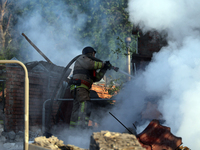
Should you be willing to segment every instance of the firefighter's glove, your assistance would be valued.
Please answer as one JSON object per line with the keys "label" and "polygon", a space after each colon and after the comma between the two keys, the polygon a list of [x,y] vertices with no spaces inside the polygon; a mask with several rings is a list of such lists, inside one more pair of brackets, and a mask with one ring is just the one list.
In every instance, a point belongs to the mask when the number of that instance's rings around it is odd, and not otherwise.
{"label": "firefighter's glove", "polygon": [[112,66],[109,61],[106,61],[104,64],[104,66],[105,68],[110,70],[112,67]]}

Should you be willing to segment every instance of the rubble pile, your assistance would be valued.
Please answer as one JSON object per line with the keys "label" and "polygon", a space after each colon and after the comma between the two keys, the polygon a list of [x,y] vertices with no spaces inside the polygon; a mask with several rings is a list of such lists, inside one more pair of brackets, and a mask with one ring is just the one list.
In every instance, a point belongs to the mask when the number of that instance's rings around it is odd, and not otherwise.
{"label": "rubble pile", "polygon": [[121,133],[105,131],[100,131],[102,132],[93,132],[92,136],[91,134],[89,149],[85,149],[77,147],[73,145],[67,144],[69,145],[65,145],[61,139],[60,141],[57,137],[53,136],[49,137],[51,138],[46,138],[45,136],[37,137],[35,138],[33,143],[29,144],[29,149],[31,150],[36,148],[34,146],[38,147],[42,147],[46,149],[57,150],[147,150],[141,146],[135,135],[130,134],[126,133]]}
{"label": "rubble pile", "polygon": [[47,138],[44,136],[40,136],[42,137],[37,137],[35,138],[33,143],[31,144],[29,144],[29,148],[30,150],[33,149],[35,150],[36,149],[35,146],[38,147],[38,146],[41,147],[48,149],[55,150],[86,150],[81,148],[80,148],[73,145],[67,144],[69,145],[65,145],[61,139],[60,141],[57,137],[53,136],[52,136],[48,138]]}
{"label": "rubble pile", "polygon": [[[190,150],[188,147],[182,146],[182,142],[180,142],[180,138],[173,135],[169,132],[170,128],[165,127],[158,124],[153,120],[142,133],[135,135],[127,133],[122,133],[106,131],[94,132],[92,134],[88,140],[90,140],[90,144],[87,145],[89,149],[85,149],[69,144],[65,145],[63,141],[54,136],[47,138],[42,135],[41,129],[35,127],[31,127],[29,133],[29,142],[31,142],[29,145],[29,150],[50,150],[48,149],[57,150],[151,150],[151,147],[156,148],[160,150],[164,149],[169,150],[174,149],[170,146],[175,144],[181,145],[175,150]],[[23,150],[23,140],[24,132],[20,131],[16,133],[13,131],[7,132],[3,131],[0,124],[0,149],[5,150]],[[166,137],[170,138],[172,140],[170,143]],[[143,143],[150,144],[145,146]],[[161,130],[166,129],[168,130]]]}
{"label": "rubble pile", "polygon": [[114,150],[147,150],[141,146],[135,135],[126,133],[119,133],[106,131],[102,131],[100,132],[94,132],[91,137],[90,142],[90,150],[109,150],[107,149]]}

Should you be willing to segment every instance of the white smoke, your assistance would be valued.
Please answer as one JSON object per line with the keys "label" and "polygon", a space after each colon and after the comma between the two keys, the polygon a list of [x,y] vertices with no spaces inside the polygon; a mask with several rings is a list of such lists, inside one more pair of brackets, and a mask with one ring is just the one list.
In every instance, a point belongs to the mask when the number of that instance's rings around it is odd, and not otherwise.
{"label": "white smoke", "polygon": [[[65,4],[60,1],[54,1],[52,2],[47,2],[46,5],[32,5],[32,12],[28,11],[28,14],[24,13],[21,16],[18,21],[17,29],[20,34],[24,33],[50,60],[53,63],[60,66],[65,66],[76,56],[81,54],[83,47],[92,44],[86,39],[79,39],[77,36],[76,29],[80,29],[84,27],[86,23],[88,15],[82,13],[78,10],[73,9],[73,12],[70,12],[71,7]],[[55,136],[57,135],[60,139],[64,141],[65,144],[73,144],[80,147],[84,146],[88,147],[91,133],[84,133],[80,131],[77,133],[68,131],[67,129],[63,130],[60,132],[56,131]],[[27,43],[28,45],[26,52],[29,56],[29,61],[46,61],[28,42],[24,37],[24,43]],[[48,7],[51,11],[51,14],[49,11],[49,15],[57,15],[52,18],[56,18],[56,20],[50,20],[53,22],[49,23],[46,19],[51,17],[49,16],[43,16],[42,9],[47,9]],[[27,0],[16,1],[16,7],[26,8],[29,1]],[[51,3],[55,3],[55,5],[50,5]],[[74,20],[74,15],[76,17]]]}
{"label": "white smoke", "polygon": [[88,149],[90,145],[90,137],[92,134],[92,130],[73,129],[70,130],[65,127],[61,125],[62,126],[54,126],[54,128],[52,130],[53,135],[57,137],[58,139],[63,141],[66,145],[68,144],[76,146],[80,148]]}
{"label": "white smoke", "polygon": [[[163,30],[167,31],[168,46],[163,48],[158,53],[154,53],[152,62],[148,66],[145,71],[136,78],[132,85],[138,87],[138,81],[140,81],[141,93],[149,95],[156,95],[160,96],[159,109],[166,121],[166,125],[170,127],[173,134],[182,138],[183,145],[193,149],[198,149],[200,146],[200,137],[198,136],[200,132],[199,128],[200,124],[199,118],[200,114],[200,108],[199,110],[200,103],[199,98],[200,94],[200,75],[199,77],[200,69],[200,42],[199,27],[200,21],[199,17],[200,11],[200,1],[196,0],[186,1],[179,0],[175,1],[171,0],[129,0],[127,11],[128,10],[131,22],[139,25],[143,32],[146,32],[155,29],[161,33]],[[126,97],[124,95],[124,101],[128,100],[129,103],[136,103],[131,98],[127,99],[126,98],[134,96],[136,92],[134,86],[132,92],[127,92],[126,93]],[[130,91],[131,85],[126,88]],[[137,100],[141,100],[139,96]],[[127,93],[130,93],[128,96]]]}
{"label": "white smoke", "polygon": [[[77,9],[70,12],[70,6],[65,4],[58,0],[52,9],[52,5],[49,6],[47,2],[45,6],[40,6],[38,1],[38,4],[34,6],[30,6],[35,8],[28,12],[30,14],[22,14],[18,21],[17,29],[20,34],[24,33],[53,63],[62,66],[66,66],[70,60],[71,60],[76,56],[80,54],[83,47],[92,44],[86,39],[80,39],[75,35],[77,34],[74,28],[76,29],[80,28],[84,28],[86,24],[86,21],[91,20],[86,14],[82,13]],[[59,139],[64,141],[65,144],[73,144],[76,146],[88,148],[89,143],[91,132],[83,131],[82,130],[76,131],[79,133],[69,131],[68,129],[64,129],[59,132],[56,130],[54,135],[59,137]],[[23,36],[25,42],[27,42],[28,46],[26,50],[27,53],[31,59],[30,61],[38,61],[45,60],[28,42]],[[100,22],[103,31],[102,35],[106,34],[107,26],[108,28],[107,15],[102,13],[99,23]],[[51,14],[58,17],[54,17],[58,20],[52,20],[50,25],[46,19],[50,16],[43,16],[42,10],[47,8],[51,9]],[[16,1],[16,7],[26,8],[29,1],[27,0]],[[91,0],[90,5],[94,5],[99,6],[98,3],[102,1],[98,1],[92,2]],[[92,30],[96,30],[96,25],[90,29]],[[106,45],[110,43],[103,42],[101,43]],[[99,10],[101,8],[95,7]],[[109,129],[107,127],[103,129]],[[63,48],[61,50],[58,48]],[[76,19],[73,17],[76,16]],[[118,33],[115,34],[119,35]]]}
{"label": "white smoke", "polygon": [[[88,22],[92,21],[92,12],[89,16],[78,9],[78,4],[77,6],[64,3],[64,1],[55,1],[51,2],[44,2],[41,5],[42,2],[35,3],[35,6],[31,5],[31,9],[28,11],[28,14],[24,13],[21,16],[18,21],[17,29],[20,34],[23,33],[51,60],[54,64],[59,65],[66,66],[70,60],[81,53],[84,46],[93,45],[95,44],[90,41],[91,37],[81,38],[76,36],[79,34],[78,31],[86,27],[87,23]],[[90,31],[96,33],[100,25],[101,29],[99,36],[103,36],[106,35],[107,29],[110,26],[107,20],[108,16],[105,14],[101,14],[97,25],[88,28]],[[31,61],[35,61],[46,60],[28,43],[28,49],[25,50],[29,57],[31,57]],[[100,7],[98,7],[101,2],[100,0],[94,1],[96,2],[90,1],[86,7],[91,8],[95,7],[95,13],[99,11]],[[21,0],[16,2],[16,7],[19,7],[23,9],[26,8],[29,3],[29,0]],[[109,46],[109,42],[108,44],[103,38],[101,44],[104,45]],[[45,17],[44,14],[44,10],[50,12],[45,14]],[[103,58],[103,60],[108,60],[108,58]],[[24,37],[24,42],[27,42],[25,38]],[[54,5],[50,4],[54,2]],[[51,19],[49,24],[49,18]],[[120,35],[117,32],[116,35]],[[100,57],[97,53],[97,57]],[[93,10],[87,10],[92,11]]]}
{"label": "white smoke", "polygon": [[129,13],[130,17],[130,21],[135,24],[139,24],[143,31],[148,31],[154,29],[158,31],[167,30],[169,35],[169,38],[171,38],[175,40],[182,41],[184,37],[189,36],[187,35],[197,34],[193,32],[200,28],[199,27],[200,20],[198,18],[199,14],[199,10],[198,7],[200,4],[200,2],[196,0],[186,1],[179,0],[175,1],[171,0],[148,0],[150,1],[142,0],[129,0],[128,7],[127,9]]}
{"label": "white smoke", "polygon": [[[133,80],[127,84],[126,88],[122,90],[118,98],[124,102],[118,107],[111,112],[118,117],[120,121],[129,127],[138,117],[138,115],[144,107],[144,100],[146,96],[153,96],[155,95],[161,97],[159,105],[159,109],[162,113],[167,125],[171,128],[173,133],[183,138],[183,144],[192,149],[198,149],[200,146],[199,130],[200,122],[198,118],[200,114],[198,107],[200,103],[198,99],[200,91],[200,79],[199,75],[200,69],[200,63],[199,59],[200,55],[200,45],[199,26],[200,22],[199,18],[200,10],[200,1],[196,0],[185,1],[181,0],[129,0],[128,8],[127,9],[129,13],[131,22],[135,24],[139,24],[143,31],[144,32],[154,29],[160,32],[164,30],[168,33],[169,46],[162,49],[159,53],[154,53],[153,60],[146,69],[146,71],[139,75]],[[77,9],[76,14],[78,16],[76,21],[71,18],[65,4],[57,4],[54,10],[55,14],[59,14],[60,28],[57,28],[48,24],[43,18],[39,10],[42,9],[37,7],[32,14],[21,17],[18,27],[20,33],[25,33],[32,41],[54,64],[65,66],[74,57],[80,53],[84,45],[89,45],[90,43],[86,41],[80,41],[73,33],[73,27],[81,28],[85,25],[86,15],[80,13]],[[106,129],[119,130],[125,130],[112,116],[108,116],[104,119],[108,121]],[[32,56],[32,60],[45,60],[35,50],[30,44],[30,50]],[[64,52],[57,49],[61,43],[61,47],[66,47],[66,51]],[[17,3],[23,7],[23,4],[27,2],[26,0]],[[65,34],[70,35],[70,40],[66,38]]]}
{"label": "white smoke", "polygon": [[[49,7],[52,10],[51,15],[58,16],[53,20],[52,20],[51,24],[46,21],[42,13],[42,6],[35,6],[35,7],[30,14],[23,14],[19,20],[18,27],[18,32],[23,33],[47,56],[53,63],[57,65],[66,66],[73,58],[81,53],[82,49],[85,45],[89,45],[90,43],[86,41],[81,41],[76,35],[74,28],[80,28],[84,27],[87,19],[87,15],[79,12],[79,10],[74,10],[74,14],[70,14],[68,6],[60,1],[56,3],[57,4],[53,6],[46,4],[45,9]],[[40,61],[42,60],[47,61],[29,44],[27,51],[29,51],[28,55],[31,57],[31,61]],[[17,2],[20,7],[26,7],[27,0],[23,0],[20,4]],[[72,15],[76,15],[76,19],[72,19]],[[24,38],[25,42],[27,40]],[[46,16],[46,18],[48,17],[50,16]]]}

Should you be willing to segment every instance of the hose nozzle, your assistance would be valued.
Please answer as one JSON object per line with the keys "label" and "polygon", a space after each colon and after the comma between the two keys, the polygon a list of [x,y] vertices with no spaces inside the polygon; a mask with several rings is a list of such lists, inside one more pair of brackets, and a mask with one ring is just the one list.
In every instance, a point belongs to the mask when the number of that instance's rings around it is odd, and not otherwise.
{"label": "hose nozzle", "polygon": [[111,69],[115,70],[116,72],[120,69],[117,67],[116,67],[112,66]]}

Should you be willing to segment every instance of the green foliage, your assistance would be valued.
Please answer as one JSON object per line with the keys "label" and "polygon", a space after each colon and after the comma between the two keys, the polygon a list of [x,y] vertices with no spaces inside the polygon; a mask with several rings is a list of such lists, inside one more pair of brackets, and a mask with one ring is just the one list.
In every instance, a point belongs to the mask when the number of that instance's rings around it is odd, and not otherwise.
{"label": "green foliage", "polygon": [[119,42],[116,43],[117,47],[115,50],[111,50],[114,54],[127,56],[128,55],[127,51],[127,47],[128,49],[129,47],[130,55],[136,52],[136,48],[137,40],[136,41],[137,36],[136,35],[132,35],[134,36],[131,36],[132,41],[131,41],[130,45],[127,45],[125,41],[126,40],[123,40],[119,37],[117,37],[117,41]]}
{"label": "green foliage", "polygon": [[[117,37],[120,37],[121,39],[125,39],[125,37],[131,35],[132,27],[131,23],[128,20],[128,13],[124,10],[127,6],[127,0],[119,0],[113,1],[109,0],[93,1],[89,0],[85,0],[83,1],[79,1],[78,4],[78,10],[81,10],[81,13],[83,13],[87,15],[87,21],[85,26],[78,31],[81,40],[82,39],[88,39],[93,47],[97,50],[97,57],[101,59],[112,59],[111,49],[116,49],[117,47],[116,42],[117,44]],[[72,1],[67,0],[68,4],[68,5],[72,5]]]}

